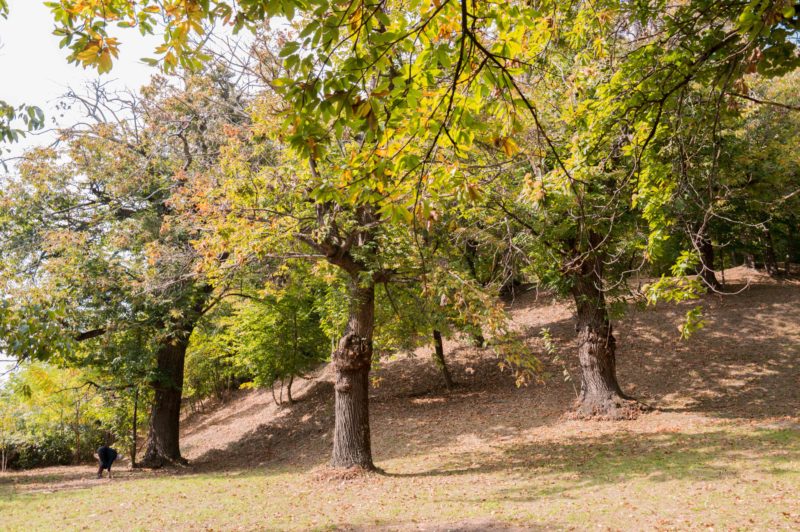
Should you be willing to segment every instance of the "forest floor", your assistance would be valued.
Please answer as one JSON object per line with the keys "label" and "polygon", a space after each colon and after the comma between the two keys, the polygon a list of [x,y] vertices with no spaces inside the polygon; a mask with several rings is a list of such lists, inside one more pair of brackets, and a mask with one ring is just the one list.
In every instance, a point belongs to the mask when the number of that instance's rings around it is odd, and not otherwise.
{"label": "forest floor", "polygon": [[[701,529],[800,529],[800,282],[770,280],[757,272],[740,268],[725,272],[729,291],[743,290],[734,296],[708,295],[702,303],[709,309],[708,325],[687,341],[679,340],[678,327],[686,306],[632,307],[616,324],[619,380],[625,390],[656,409],[630,421],[577,421],[568,417],[575,395],[572,383],[563,379],[564,366],[577,379],[571,305],[531,291],[517,298],[512,307],[515,326],[546,365],[546,380],[518,389],[491,352],[451,340],[445,344],[458,388],[447,393],[427,349],[383,359],[370,397],[374,461],[383,473],[339,476],[326,469],[332,437],[332,386],[324,370],[295,385],[296,404],[278,408],[268,391],[237,392],[232,400],[187,417],[182,443],[189,467],[148,472],[118,469],[113,480],[95,480],[93,466],[51,468],[0,475],[0,530],[66,529],[229,530],[312,529],[374,530]],[[557,346],[558,359],[546,355],[540,332],[548,327]]]}

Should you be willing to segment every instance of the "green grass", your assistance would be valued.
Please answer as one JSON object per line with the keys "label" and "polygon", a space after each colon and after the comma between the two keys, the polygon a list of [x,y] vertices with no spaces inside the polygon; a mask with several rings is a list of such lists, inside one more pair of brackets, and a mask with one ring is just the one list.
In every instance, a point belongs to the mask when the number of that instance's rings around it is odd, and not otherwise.
{"label": "green grass", "polygon": [[131,480],[89,482],[85,489],[64,489],[50,493],[24,493],[25,487],[0,478],[0,528],[5,530],[78,529],[172,530],[177,529],[331,529],[350,526],[410,526],[416,523],[502,523],[553,528],[674,529],[698,528],[733,529],[795,529],[800,527],[800,430],[769,430],[718,425],[699,432],[614,433],[558,440],[518,441],[505,446],[483,445],[476,451],[431,452],[377,463],[387,472],[346,481],[318,480],[314,471],[280,467],[208,474],[163,475]]}

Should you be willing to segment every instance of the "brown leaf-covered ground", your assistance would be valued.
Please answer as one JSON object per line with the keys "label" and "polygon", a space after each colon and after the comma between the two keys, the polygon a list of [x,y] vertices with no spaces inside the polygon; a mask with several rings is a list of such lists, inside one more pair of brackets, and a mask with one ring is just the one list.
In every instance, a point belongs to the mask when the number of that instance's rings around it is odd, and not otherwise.
{"label": "brown leaf-covered ground", "polygon": [[447,392],[427,350],[393,356],[376,371],[371,407],[374,459],[384,473],[342,478],[325,470],[332,437],[332,386],[324,369],[295,384],[295,405],[278,407],[268,391],[237,392],[231,400],[185,419],[182,446],[192,465],[185,468],[150,472],[119,470],[113,481],[94,479],[92,466],[51,468],[0,476],[0,528],[20,529],[41,528],[197,529],[500,530],[558,529],[800,529],[800,282],[774,281],[755,271],[739,268],[726,271],[726,289],[739,294],[706,296],[708,324],[688,341],[679,340],[678,328],[687,305],[632,308],[616,324],[619,378],[625,390],[656,409],[631,421],[580,421],[567,418],[575,395],[572,383],[563,379],[564,364],[545,355],[540,331],[548,327],[569,375],[577,379],[571,305],[531,291],[518,297],[511,308],[515,327],[544,362],[548,376],[544,382],[518,389],[491,352],[451,340],[445,344],[457,389]]}

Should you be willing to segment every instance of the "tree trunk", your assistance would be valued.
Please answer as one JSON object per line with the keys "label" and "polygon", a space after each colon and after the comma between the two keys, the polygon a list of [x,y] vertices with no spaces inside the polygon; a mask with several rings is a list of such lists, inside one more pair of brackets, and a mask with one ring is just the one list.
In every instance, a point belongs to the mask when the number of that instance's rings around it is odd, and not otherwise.
{"label": "tree trunk", "polygon": [[75,446],[74,463],[76,464],[80,463],[80,457],[81,459],[80,450],[81,445],[80,430],[80,397],[76,402],[75,432]]}
{"label": "tree trunk", "polygon": [[795,216],[790,216],[788,220],[788,226],[789,230],[787,236],[787,246],[786,261],[784,269],[786,275],[788,276],[792,275],[792,263],[795,259],[796,253],[795,243],[798,226]]}
{"label": "tree trunk", "polygon": [[134,394],[134,403],[132,425],[132,435],[131,458],[131,467],[134,468],[137,466],[136,460],[138,424],[138,414],[139,392],[139,387],[137,384]]}
{"label": "tree trunk", "polygon": [[714,268],[715,256],[713,245],[710,239],[701,234],[696,237],[696,245],[700,253],[701,261],[699,275],[706,287],[708,292],[712,292],[720,290],[723,287],[716,277]]}
{"label": "tree trunk", "polygon": [[602,261],[600,257],[586,259],[575,276],[572,291],[577,311],[576,329],[578,337],[578,352],[581,370],[581,388],[578,401],[577,416],[582,417],[596,417],[618,419],[634,417],[642,407],[623,393],[616,379],[615,340],[609,318],[602,285]]}
{"label": "tree trunk", "polygon": [[442,372],[447,390],[452,390],[453,386],[453,382],[445,360],[442,337],[441,332],[437,330],[433,330],[434,348],[435,346],[434,357],[437,365]]}
{"label": "tree trunk", "polygon": [[482,333],[483,332],[473,332],[472,335],[472,340],[475,347],[482,348],[486,346],[486,340]]}
{"label": "tree trunk", "polygon": [[344,333],[331,357],[336,375],[335,388],[335,420],[334,441],[331,466],[337,468],[345,468],[358,467],[369,470],[374,469],[371,452],[368,402],[369,374],[372,359],[374,319],[374,285],[371,281],[367,286],[359,286],[357,273],[351,277],[351,304],[349,320]]}
{"label": "tree trunk", "polygon": [[765,228],[763,237],[764,251],[764,263],[766,272],[772,277],[778,276],[780,272],[778,265],[771,232],[768,228]]}
{"label": "tree trunk", "polygon": [[280,406],[281,404],[275,394],[274,387],[275,381],[273,381],[271,385],[271,390],[272,396],[274,401],[277,406]]}
{"label": "tree trunk", "polygon": [[294,376],[293,374],[290,374],[288,383],[287,388],[287,400],[289,405],[293,405],[293,399],[291,394],[291,390],[293,382]]}
{"label": "tree trunk", "polygon": [[140,463],[141,467],[157,468],[169,463],[187,463],[180,455],[179,436],[179,427],[181,400],[184,375],[184,360],[189,341],[190,330],[178,338],[165,341],[157,351],[157,377],[152,383],[155,395],[149,423],[148,442],[144,457]]}

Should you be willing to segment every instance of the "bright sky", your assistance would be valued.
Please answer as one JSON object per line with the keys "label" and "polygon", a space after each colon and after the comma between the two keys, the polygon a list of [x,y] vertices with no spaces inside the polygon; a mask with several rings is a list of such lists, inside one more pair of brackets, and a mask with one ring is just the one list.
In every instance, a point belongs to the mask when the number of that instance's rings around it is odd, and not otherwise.
{"label": "bright sky", "polygon": [[[117,29],[113,34],[121,39],[120,54],[111,72],[100,76],[93,70],[87,70],[66,61],[67,51],[58,47],[59,38],[51,34],[55,26],[49,11],[44,5],[44,0],[9,0],[9,18],[0,21],[0,99],[16,106],[22,103],[39,106],[45,112],[48,131],[40,134],[30,134],[20,142],[0,146],[0,159],[9,160],[9,169],[13,168],[13,157],[21,155],[26,149],[39,145],[49,145],[55,138],[54,129],[60,126],[70,126],[82,118],[78,112],[64,113],[56,109],[57,100],[71,87],[79,93],[85,84],[96,79],[113,82],[113,88],[137,90],[147,83],[156,70],[140,61],[142,57],[152,57],[154,48],[161,42],[160,36],[143,37],[134,29]],[[0,385],[3,381],[2,374],[9,367],[0,351]],[[0,165],[0,180],[5,170]],[[278,20],[272,22],[278,25],[286,23]]]}
{"label": "bright sky", "polygon": [[[67,126],[75,122],[78,117],[74,114],[62,115],[54,108],[58,100],[70,87],[78,90],[87,82],[98,78],[95,71],[68,64],[66,60],[67,51],[58,47],[59,38],[53,35],[54,23],[42,0],[9,0],[10,13],[7,20],[0,19],[0,99],[14,105],[23,103],[37,105],[45,111],[48,130],[58,126]],[[116,88],[138,89],[147,83],[155,69],[140,62],[140,58],[151,56],[160,39],[152,36],[145,38],[134,30],[120,30],[118,34],[123,42],[120,49],[120,55],[111,73],[99,76],[103,80],[112,80]],[[2,158],[12,157],[35,145],[48,144],[54,139],[53,132],[38,135],[30,135],[19,143],[3,146],[11,152],[0,154]],[[2,360],[4,353],[0,352],[0,384],[5,379],[1,376],[10,365]]]}
{"label": "bright sky", "polygon": [[[25,103],[39,106],[45,111],[48,128],[52,128],[55,124],[65,126],[75,121],[76,116],[60,116],[54,107],[58,99],[69,87],[80,89],[86,82],[96,79],[113,80],[117,88],[137,89],[146,84],[155,69],[140,62],[140,58],[153,56],[152,52],[160,40],[159,36],[142,37],[135,29],[120,30],[116,33],[121,39],[120,55],[111,73],[100,76],[93,70],[87,70],[66,61],[67,51],[58,47],[59,37],[52,35],[54,24],[43,0],[9,0],[10,13],[7,20],[0,20],[0,98],[14,105]],[[30,136],[18,144],[10,146],[12,154],[17,155],[30,146],[49,143],[53,138],[52,134]]]}

